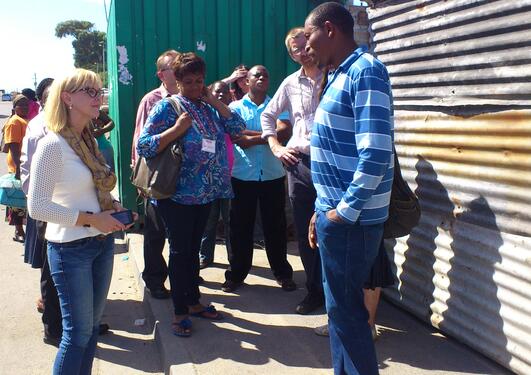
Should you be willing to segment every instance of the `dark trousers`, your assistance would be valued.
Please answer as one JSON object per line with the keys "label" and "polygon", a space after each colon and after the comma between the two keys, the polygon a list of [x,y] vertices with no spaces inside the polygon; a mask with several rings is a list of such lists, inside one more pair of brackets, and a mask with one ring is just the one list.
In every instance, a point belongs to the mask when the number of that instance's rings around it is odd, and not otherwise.
{"label": "dark trousers", "polygon": [[364,304],[363,285],[366,280],[379,248],[383,233],[383,224],[367,225],[337,223],[328,219],[325,212],[317,211],[316,231],[322,263],[323,285],[329,322],[330,344],[334,374],[339,375],[378,375],[378,367],[374,345],[368,321],[368,313]]}
{"label": "dark trousers", "polygon": [[310,247],[308,240],[308,229],[310,220],[314,213],[316,194],[311,177],[310,162],[309,156],[300,153],[300,162],[295,166],[288,168],[288,192],[290,201],[293,209],[294,221],[297,233],[298,247],[299,253],[306,275],[306,286],[309,294],[316,298],[323,298],[321,267],[319,251]]}
{"label": "dark trousers", "polygon": [[188,307],[199,303],[200,296],[199,287],[199,252],[203,233],[209,216],[211,204],[199,205],[186,205],[178,204],[170,199],[158,200],[156,208],[164,222],[168,236],[170,248],[169,263],[169,274],[172,298],[174,306],[174,314],[179,315],[188,314]]}
{"label": "dark trousers", "polygon": [[[44,261],[42,269],[40,286],[41,290],[41,297],[43,301],[44,309],[42,316],[42,320],[44,327],[44,332],[46,336],[57,338],[61,338],[62,334],[62,317],[59,300],[56,287],[55,286],[51,275],[47,256],[44,253]],[[46,254],[46,244],[44,247],[44,251]]]}
{"label": "dark trousers", "polygon": [[144,241],[143,245],[145,266],[142,273],[142,277],[148,289],[157,289],[163,286],[168,274],[168,268],[165,260],[162,254],[165,243],[166,235],[166,231],[162,220],[157,211],[149,199],[145,199],[145,206]]}
{"label": "dark trousers", "polygon": [[231,203],[230,224],[230,231],[231,251],[229,255],[229,267],[225,274],[226,279],[235,282],[243,282],[252,267],[253,247],[253,232],[256,215],[257,203],[259,203],[267,257],[275,278],[279,280],[292,278],[293,272],[291,265],[287,262],[287,241],[285,207],[285,191],[284,178],[267,181],[243,181],[232,177],[232,184],[235,196]]}
{"label": "dark trousers", "polygon": [[37,227],[36,235],[38,236],[38,241],[41,245],[41,255],[43,263],[41,270],[40,287],[44,310],[42,316],[42,320],[44,327],[44,332],[46,336],[57,338],[61,338],[62,332],[62,317],[58,295],[50,271],[47,253],[47,243],[44,237],[46,226],[45,222],[36,221]]}

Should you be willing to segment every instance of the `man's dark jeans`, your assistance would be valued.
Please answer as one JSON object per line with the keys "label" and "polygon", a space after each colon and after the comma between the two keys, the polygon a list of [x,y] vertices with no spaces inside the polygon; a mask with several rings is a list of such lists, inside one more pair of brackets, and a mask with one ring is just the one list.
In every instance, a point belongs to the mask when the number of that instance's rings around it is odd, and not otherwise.
{"label": "man's dark jeans", "polygon": [[291,279],[293,275],[293,270],[287,259],[287,241],[285,207],[285,178],[266,181],[245,181],[232,178],[232,184],[235,196],[231,203],[230,218],[230,234],[231,250],[229,254],[229,268],[225,274],[226,280],[237,282],[243,282],[252,267],[253,249],[253,236],[257,207],[257,202],[260,206],[261,217],[267,257],[276,280]]}
{"label": "man's dark jeans", "polygon": [[323,271],[323,285],[329,322],[329,329],[333,367],[336,375],[346,374],[351,375],[378,375],[378,367],[374,345],[368,321],[368,313],[365,307],[362,288],[377,254],[383,233],[383,224],[369,225],[338,223],[328,219],[325,212],[317,211],[316,230]]}
{"label": "man's dark jeans", "polygon": [[165,243],[166,236],[166,232],[163,221],[154,207],[150,199],[146,199],[145,204],[144,242],[143,245],[145,266],[142,273],[142,277],[148,289],[158,289],[162,287],[168,275],[168,268],[165,260],[162,254]]}
{"label": "man's dark jeans", "polygon": [[296,226],[299,253],[306,275],[306,285],[309,295],[315,298],[323,298],[320,255],[318,250],[311,248],[308,241],[308,229],[310,220],[314,213],[316,194],[311,177],[310,162],[309,156],[300,153],[300,161],[296,166],[288,168],[288,191],[289,197],[293,210],[295,226]]}

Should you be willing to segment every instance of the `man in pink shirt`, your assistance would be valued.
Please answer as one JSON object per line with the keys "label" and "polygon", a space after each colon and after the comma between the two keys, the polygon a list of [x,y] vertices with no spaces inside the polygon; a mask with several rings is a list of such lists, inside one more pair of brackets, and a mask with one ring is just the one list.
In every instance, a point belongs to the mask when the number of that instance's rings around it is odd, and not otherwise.
{"label": "man in pink shirt", "polygon": [[[166,299],[170,297],[170,292],[165,288],[164,283],[168,275],[167,265],[162,253],[165,242],[166,234],[162,220],[157,214],[150,199],[145,199],[144,247],[144,257],[145,265],[142,275],[143,279],[153,298],[162,299]],[[179,53],[174,50],[168,50],[159,56],[156,63],[157,69],[157,75],[161,81],[161,85],[144,96],[139,105],[137,113],[131,153],[132,157],[131,165],[133,169],[138,156],[136,149],[136,144],[150,111],[155,105],[159,101],[164,98],[178,93],[176,79],[171,64],[172,62]]]}

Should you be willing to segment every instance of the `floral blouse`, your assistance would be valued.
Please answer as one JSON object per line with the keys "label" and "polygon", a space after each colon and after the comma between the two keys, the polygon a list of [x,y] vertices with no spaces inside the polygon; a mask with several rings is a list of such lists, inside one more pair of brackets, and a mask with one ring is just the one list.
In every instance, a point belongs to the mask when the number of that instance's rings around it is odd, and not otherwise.
{"label": "floral blouse", "polygon": [[[233,116],[228,119],[223,118],[213,107],[205,103],[195,104],[181,95],[174,95],[181,105],[192,117],[192,125],[181,139],[183,143],[183,159],[175,193],[171,199],[177,203],[187,205],[205,204],[220,198],[233,198],[225,138],[226,133],[232,136],[239,136],[245,128],[245,123],[239,115],[231,110]],[[160,141],[160,134],[174,125],[178,117],[176,113],[168,99],[161,99],[150,112],[137,143],[137,151],[139,155],[149,159],[156,156]],[[203,150],[203,138],[215,142],[215,152],[210,152]]]}

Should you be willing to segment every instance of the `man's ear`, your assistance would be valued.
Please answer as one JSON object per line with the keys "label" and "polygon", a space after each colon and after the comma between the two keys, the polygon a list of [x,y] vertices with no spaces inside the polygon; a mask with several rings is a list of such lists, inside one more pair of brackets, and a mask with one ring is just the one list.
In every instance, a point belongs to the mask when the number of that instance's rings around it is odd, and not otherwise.
{"label": "man's ear", "polygon": [[328,38],[332,38],[334,37],[336,32],[335,27],[336,26],[329,21],[325,21],[323,25],[323,28]]}

